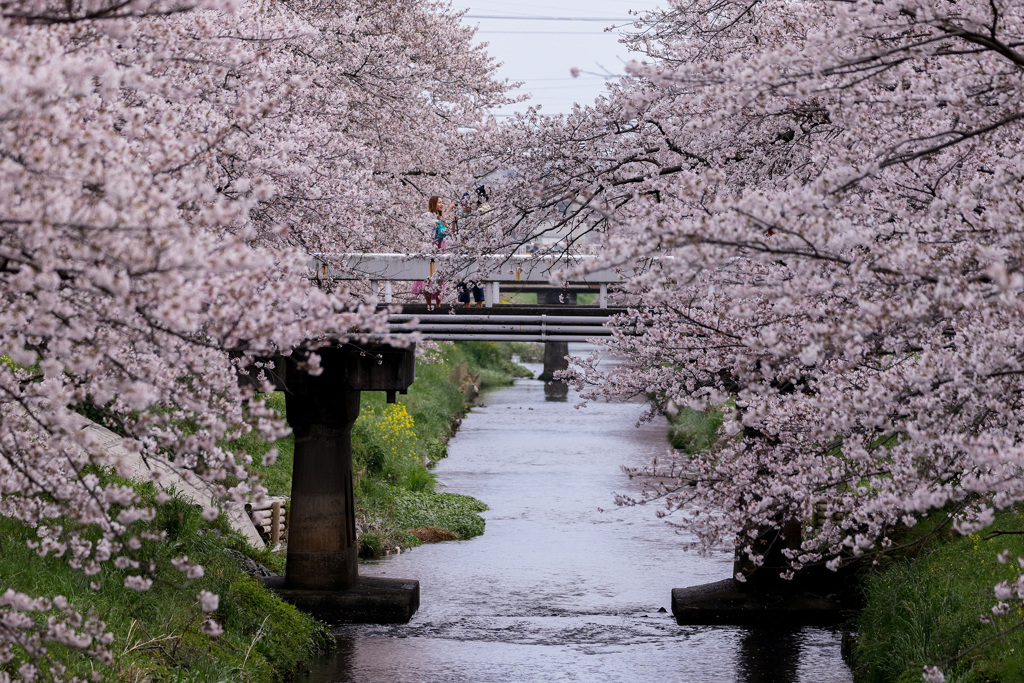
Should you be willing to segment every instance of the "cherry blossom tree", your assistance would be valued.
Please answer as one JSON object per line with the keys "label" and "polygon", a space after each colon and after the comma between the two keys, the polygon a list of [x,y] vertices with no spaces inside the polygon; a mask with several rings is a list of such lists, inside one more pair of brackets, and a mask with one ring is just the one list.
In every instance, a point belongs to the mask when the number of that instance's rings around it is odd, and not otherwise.
{"label": "cherry blossom tree", "polygon": [[[560,200],[575,199],[576,220],[603,237],[603,265],[622,266],[630,281],[621,301],[631,306],[609,347],[628,356],[628,364],[604,372],[594,359],[579,361],[576,381],[595,383],[591,395],[654,395],[658,407],[730,402],[719,448],[683,463],[661,461],[654,475],[688,472],[688,478],[653,478],[649,493],[708,546],[734,543],[756,563],[763,557],[754,537],[801,519],[803,537],[787,539],[791,569],[826,561],[830,567],[889,546],[892,529],[941,507],[964,533],[989,523],[995,510],[1023,500],[1021,251],[1024,93],[1024,16],[1019,2],[898,0],[884,2],[673,0],[634,24],[626,42],[647,55],[597,103],[551,119],[523,117],[506,129],[503,149],[529,152],[494,157],[519,173],[507,186],[509,220],[536,232]],[[999,598],[1019,600],[1024,590],[1002,587]]]}
{"label": "cherry blossom tree", "polygon": [[[382,330],[383,320],[358,292],[325,292],[308,283],[310,252],[403,246],[417,239],[412,218],[429,192],[466,185],[467,130],[480,125],[486,108],[504,99],[488,58],[445,4],[429,2],[305,2],[164,0],[59,2],[0,2],[0,298],[0,514],[35,528],[38,554],[60,556],[90,576],[107,561],[127,570],[126,587],[145,590],[160,570],[144,562],[136,523],[154,515],[133,491],[96,474],[98,467],[131,472],[83,429],[82,412],[101,413],[129,451],[212,484],[224,500],[245,500],[263,493],[246,475],[247,456],[224,446],[235,435],[255,429],[266,439],[279,438],[287,428],[237,378],[257,358],[289,351],[314,339],[347,339]],[[40,658],[51,641],[109,659],[103,616],[84,619],[65,599],[6,592],[0,601],[0,679],[14,660],[23,679],[64,675],[62,663]],[[203,574],[183,557],[173,567],[190,578]],[[215,596],[200,595],[202,609],[216,604]]]}

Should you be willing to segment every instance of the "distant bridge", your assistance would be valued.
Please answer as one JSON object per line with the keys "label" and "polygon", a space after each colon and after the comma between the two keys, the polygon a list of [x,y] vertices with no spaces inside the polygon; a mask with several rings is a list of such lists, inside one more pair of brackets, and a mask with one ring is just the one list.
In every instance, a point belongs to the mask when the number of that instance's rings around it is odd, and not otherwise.
{"label": "distant bridge", "polygon": [[425,339],[443,341],[473,340],[482,341],[582,342],[592,339],[611,336],[611,329],[605,325],[611,316],[622,312],[626,309],[565,305],[512,306],[503,305],[491,308],[447,307],[427,312],[425,304],[404,305],[402,314],[392,314],[389,320],[391,334],[416,331]]}

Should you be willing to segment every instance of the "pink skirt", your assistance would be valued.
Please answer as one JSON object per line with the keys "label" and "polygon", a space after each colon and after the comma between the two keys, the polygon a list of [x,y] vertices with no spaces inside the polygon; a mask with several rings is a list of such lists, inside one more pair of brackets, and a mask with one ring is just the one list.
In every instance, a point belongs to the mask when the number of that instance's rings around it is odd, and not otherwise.
{"label": "pink skirt", "polygon": [[436,282],[430,281],[413,281],[411,292],[414,296],[421,296],[428,293],[432,296],[443,296],[446,290],[447,281]]}

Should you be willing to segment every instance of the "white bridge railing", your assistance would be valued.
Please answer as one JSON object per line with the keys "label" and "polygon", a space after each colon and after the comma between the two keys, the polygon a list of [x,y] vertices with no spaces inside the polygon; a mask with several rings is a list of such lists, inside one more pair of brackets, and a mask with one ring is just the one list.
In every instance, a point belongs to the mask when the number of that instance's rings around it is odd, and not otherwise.
{"label": "white bridge railing", "polygon": [[608,285],[621,282],[625,279],[621,273],[609,268],[588,269],[584,268],[588,261],[594,262],[598,258],[593,256],[563,257],[530,255],[526,254],[504,255],[499,254],[473,256],[453,254],[419,255],[391,253],[369,254],[348,253],[333,255],[314,255],[311,267],[314,279],[337,280],[370,280],[371,292],[378,293],[381,281],[384,285],[384,303],[392,303],[392,281],[445,280],[455,282],[479,282],[485,286],[487,308],[499,300],[501,283],[525,283],[548,284],[553,276],[560,275],[563,284],[576,286],[592,286],[599,291],[599,308],[607,308]]}

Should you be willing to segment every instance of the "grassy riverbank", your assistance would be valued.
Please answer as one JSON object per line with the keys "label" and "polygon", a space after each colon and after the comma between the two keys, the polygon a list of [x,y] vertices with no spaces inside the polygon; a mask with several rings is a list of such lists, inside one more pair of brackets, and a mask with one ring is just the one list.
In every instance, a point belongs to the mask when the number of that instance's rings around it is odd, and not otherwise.
{"label": "grassy riverbank", "polygon": [[[280,573],[284,568],[283,552],[255,551],[223,521],[206,522],[197,507],[178,498],[157,505],[150,485],[134,485],[158,511],[155,520],[135,522],[134,532],[166,533],[163,541],[145,541],[137,557],[146,559],[141,569],[118,569],[108,562],[94,577],[69,568],[66,559],[40,556],[25,544],[36,536],[15,520],[0,518],[0,593],[8,588],[31,595],[64,595],[82,614],[101,614],[113,636],[110,664],[100,666],[53,643],[50,652],[69,664],[68,674],[87,679],[94,669],[113,681],[140,682],[242,681],[248,683],[273,683],[286,680],[303,662],[334,645],[328,627],[284,603],[248,573],[260,564]],[[472,498],[442,491],[428,466],[448,454],[446,444],[479,389],[505,384],[529,372],[512,362],[512,346],[480,343],[454,345],[444,344],[417,363],[415,384],[397,404],[386,405],[383,394],[364,393],[360,419],[354,430],[354,456],[361,538],[365,554],[378,555],[422,542],[407,530],[415,529],[432,540],[473,537],[483,532],[484,520],[477,514],[487,507]],[[203,577],[190,579],[172,569],[143,592],[125,587],[126,575],[145,573],[149,557],[162,567],[183,554],[204,567]],[[294,442],[289,437],[275,444],[281,454],[273,466],[259,467],[272,493],[289,494]],[[271,446],[243,439],[234,445],[249,452],[258,463]],[[201,590],[220,595],[216,610],[204,614],[197,598]],[[14,660],[0,665],[0,675],[16,672],[25,653],[16,649]],[[210,617],[225,631],[215,638],[204,634],[200,629]],[[268,396],[269,403],[284,412],[283,395]],[[108,473],[97,472],[102,479],[114,479]]]}
{"label": "grassy riverbank", "polygon": [[[866,575],[863,584],[866,605],[856,620],[858,636],[854,650],[855,681],[878,683],[920,681],[922,665],[942,666],[948,682],[1024,682],[1024,628],[1000,634],[1021,624],[1024,614],[1015,606],[1006,614],[994,615],[992,609],[996,602],[992,586],[1001,580],[1014,584],[1023,570],[1017,559],[1024,556],[1024,513],[1002,512],[990,528],[966,537],[945,529],[917,555],[889,561]],[[1000,564],[996,555],[1008,548],[1008,561]],[[940,519],[945,514],[937,511],[931,517]],[[994,530],[1012,532],[997,535]]]}
{"label": "grassy riverbank", "polygon": [[[472,342],[440,345],[417,360],[416,379],[406,396],[399,396],[396,404],[386,404],[383,392],[363,392],[359,418],[353,430],[353,457],[361,554],[371,558],[419,544],[423,541],[465,539],[483,533],[484,521],[479,515],[487,506],[473,498],[440,490],[431,466],[447,455],[447,443],[478,391],[511,383],[517,377],[530,375],[529,371],[512,361],[513,354],[537,354],[534,348],[487,342]],[[294,445],[291,436],[276,443],[280,455],[273,466],[257,467],[273,495],[289,495]],[[284,415],[284,395],[276,394],[269,398],[269,403]],[[252,443],[247,447],[259,463],[264,446]]]}
{"label": "grassy riverbank", "polygon": [[[243,563],[253,560],[272,565],[275,560],[266,553],[257,553],[222,520],[206,522],[197,507],[177,498],[156,507],[158,516],[151,522],[135,522],[133,532],[166,532],[165,541],[144,541],[139,557],[152,558],[159,566],[168,566],[171,559],[185,555],[205,568],[203,577],[191,580],[171,569],[147,591],[126,589],[125,577],[132,574],[147,574],[146,570],[118,569],[108,562],[95,577],[70,569],[65,558],[41,557],[26,545],[35,533],[13,520],[0,517],[0,587],[35,595],[62,595],[83,614],[99,614],[114,637],[109,647],[113,659],[106,667],[55,644],[47,645],[52,656],[69,665],[68,674],[87,680],[94,669],[111,681],[136,682],[171,681],[181,683],[214,681],[275,682],[285,680],[302,662],[334,645],[328,628],[278,599],[243,570]],[[220,595],[218,609],[204,614],[196,597],[203,590]],[[210,637],[199,630],[210,617],[225,630],[221,636]],[[14,661],[0,665],[0,672],[16,673],[23,653],[16,649]],[[138,487],[152,504],[152,488]],[[166,577],[180,577],[172,583]]]}

